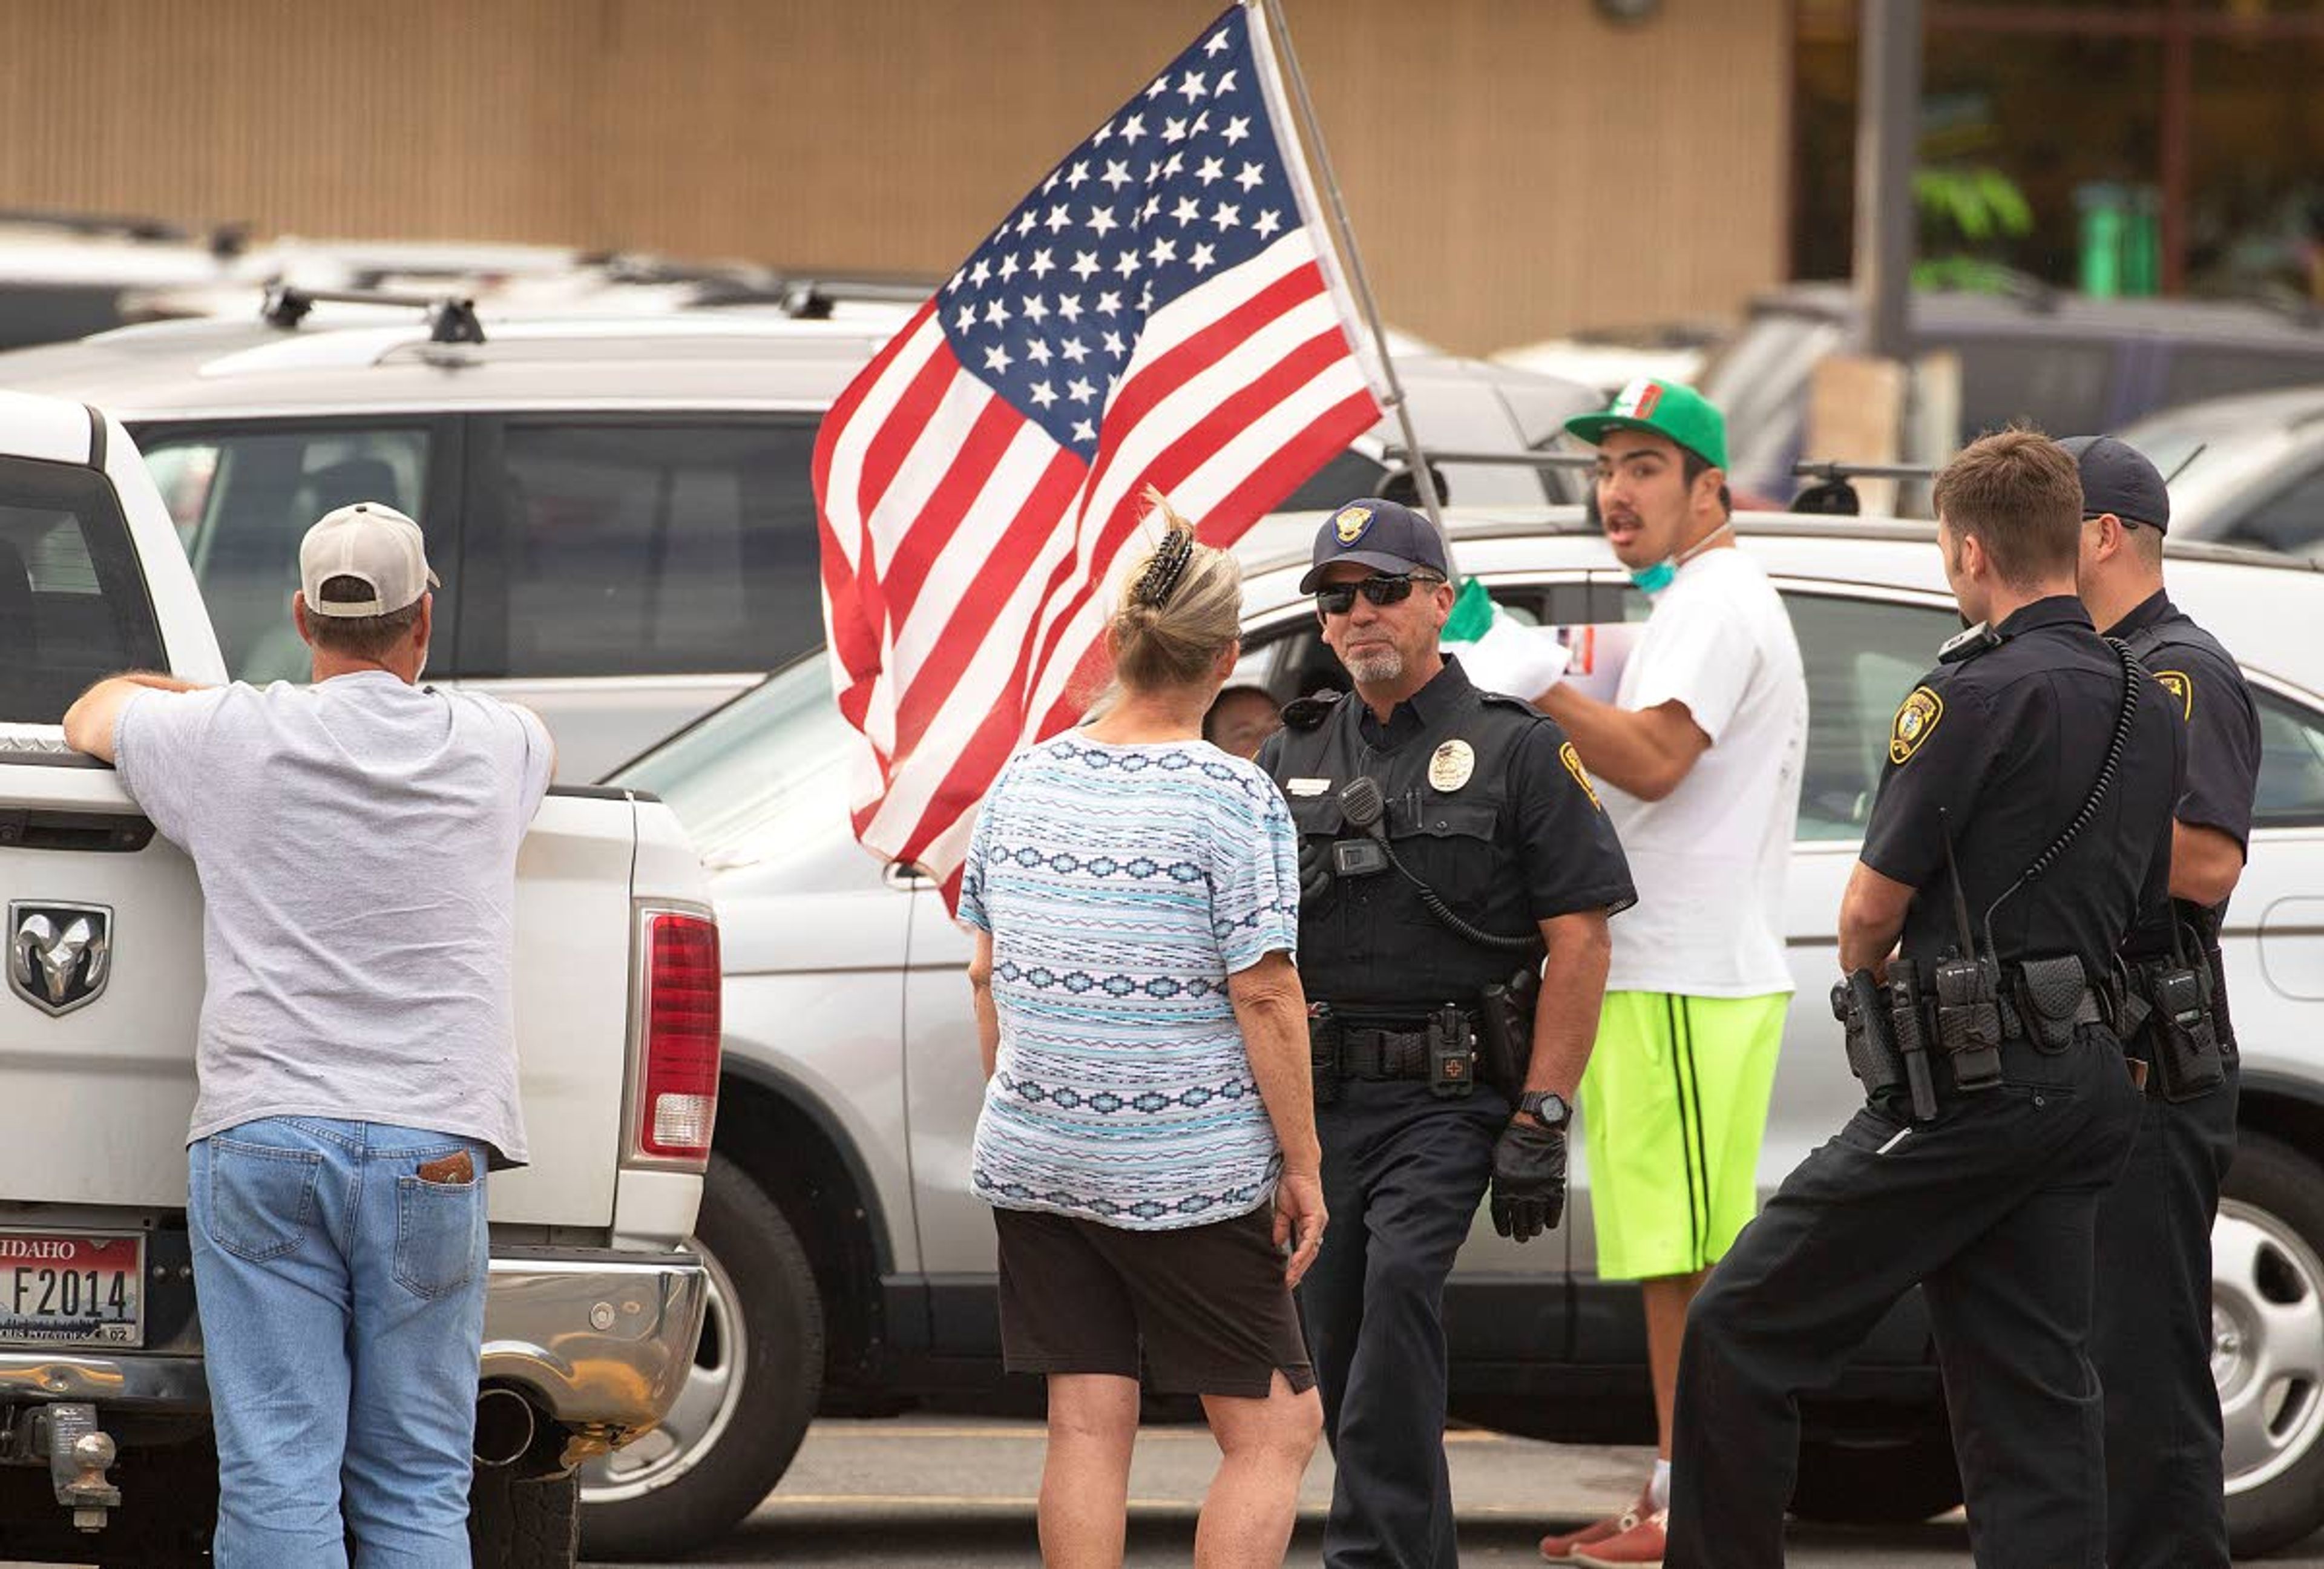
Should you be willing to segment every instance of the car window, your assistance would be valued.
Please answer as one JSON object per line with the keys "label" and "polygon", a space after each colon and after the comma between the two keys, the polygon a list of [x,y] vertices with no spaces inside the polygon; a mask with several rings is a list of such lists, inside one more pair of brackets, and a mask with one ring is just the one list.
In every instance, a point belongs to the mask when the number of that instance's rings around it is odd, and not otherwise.
{"label": "car window", "polygon": [[1960,629],[1956,614],[1936,608],[1787,590],[1783,595],[1801,650],[1809,702],[1809,725],[1803,770],[1797,837],[1812,841],[1857,840],[1862,837],[1885,761],[1892,722],[1902,701],[1933,662],[1937,649]]}
{"label": "car window", "polygon": [[1336,456],[1275,508],[1277,512],[1330,511],[1353,497],[1383,494],[1380,487],[1388,472],[1383,464],[1351,448]]}
{"label": "car window", "polygon": [[2252,691],[2260,721],[2262,752],[2254,817],[2255,826],[2287,826],[2324,823],[2324,715],[2255,685]]}
{"label": "car window", "polygon": [[23,459],[0,458],[0,722],[58,725],[73,698],[95,679],[124,669],[158,669],[165,660],[154,615],[117,501],[106,481],[93,470]]}
{"label": "car window", "polygon": [[696,853],[712,870],[767,875],[766,889],[788,895],[856,891],[878,886],[879,865],[859,846],[848,826],[852,773],[862,748],[834,701],[830,662],[820,652],[800,659],[623,769],[610,782],[658,794],[678,818]]}
{"label": "car window", "polygon": [[2324,467],[2312,470],[2264,500],[2249,505],[2218,537],[2221,541],[2301,555],[2324,558]]}
{"label": "car window", "polygon": [[2245,346],[2181,346],[2172,351],[2165,367],[2159,405],[2169,407],[2231,393],[2305,385],[2324,380],[2324,353],[2285,353]]}
{"label": "car window", "polygon": [[812,418],[709,423],[510,420],[502,432],[497,483],[502,526],[493,551],[493,571],[506,588],[504,674],[521,678],[730,672],[775,669],[822,642],[818,535],[809,471],[815,432]]}
{"label": "car window", "polygon": [[326,512],[357,501],[383,501],[422,522],[434,555],[439,536],[425,510],[431,438],[425,424],[354,427],[292,423],[230,430],[140,429],[137,437],[187,549],[231,676],[253,682],[306,678],[310,661],[290,618],[289,597],[298,588],[297,549],[304,532]]}
{"label": "car window", "polygon": [[2106,427],[2116,351],[2111,342],[2068,340],[2043,337],[1971,337],[1941,346],[1957,350],[1961,364],[1960,413],[1962,440],[2022,421],[2052,431],[2090,431]]}

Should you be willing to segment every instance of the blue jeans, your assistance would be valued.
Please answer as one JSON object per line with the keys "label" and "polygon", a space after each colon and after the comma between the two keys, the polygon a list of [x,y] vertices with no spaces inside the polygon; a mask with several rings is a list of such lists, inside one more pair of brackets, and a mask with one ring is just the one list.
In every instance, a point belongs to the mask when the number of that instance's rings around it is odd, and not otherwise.
{"label": "blue jeans", "polygon": [[[212,1550],[217,1569],[346,1569],[346,1533],[353,1534],[364,1569],[468,1569],[466,1519],[488,1258],[484,1145],[467,1138],[380,1124],[300,1117],[256,1120],[190,1146],[189,1221],[207,1375],[220,1463],[220,1512]],[[420,1163],[466,1152],[474,1179],[462,1186],[418,1177]]]}

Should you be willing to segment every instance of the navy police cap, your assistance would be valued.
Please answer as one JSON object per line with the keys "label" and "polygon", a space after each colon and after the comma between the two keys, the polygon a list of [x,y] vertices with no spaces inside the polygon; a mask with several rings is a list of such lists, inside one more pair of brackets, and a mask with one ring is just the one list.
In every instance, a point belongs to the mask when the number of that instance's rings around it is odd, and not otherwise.
{"label": "navy police cap", "polygon": [[1300,593],[1314,593],[1327,568],[1347,561],[1396,576],[1418,568],[1450,577],[1445,549],[1439,532],[1424,515],[1397,502],[1370,497],[1355,499],[1338,508],[1320,528],[1314,542],[1312,568],[1299,582]]}
{"label": "navy police cap", "polygon": [[2148,458],[2126,443],[2109,436],[2070,438],[2058,443],[2077,462],[2083,495],[2082,513],[2086,520],[2108,512],[2127,522],[2144,524],[2166,533],[2170,517],[2170,498],[2162,475]]}

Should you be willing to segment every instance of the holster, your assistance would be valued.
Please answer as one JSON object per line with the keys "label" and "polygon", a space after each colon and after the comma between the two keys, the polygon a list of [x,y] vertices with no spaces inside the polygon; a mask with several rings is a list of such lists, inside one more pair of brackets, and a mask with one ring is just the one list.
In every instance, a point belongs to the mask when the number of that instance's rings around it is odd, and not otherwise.
{"label": "holster", "polygon": [[1990,957],[1952,957],[1938,963],[1933,971],[1937,1001],[1938,1043],[1948,1055],[1956,1089],[1975,1093],[2001,1084],[2000,1044],[2003,1033],[2000,1011],[1998,964]]}
{"label": "holster", "polygon": [[1479,997],[1477,1035],[1480,1077],[1515,1103],[1522,1090],[1530,1064],[1532,1027],[1540,987],[1539,975],[1529,967],[1517,972],[1508,982],[1482,987]]}
{"label": "holster", "polygon": [[1312,1086],[1314,1103],[1319,1107],[1334,1104],[1340,1096],[1342,1025],[1328,1002],[1318,1001],[1309,1005],[1307,1020]]}
{"label": "holster", "polygon": [[1869,969],[1858,969],[1834,985],[1831,1000],[1835,1018],[1843,1023],[1845,1048],[1850,1070],[1863,1085],[1868,1100],[1877,1100],[1902,1088],[1906,1084],[1904,1066],[1894,1039],[1892,1015],[1881,988]]}

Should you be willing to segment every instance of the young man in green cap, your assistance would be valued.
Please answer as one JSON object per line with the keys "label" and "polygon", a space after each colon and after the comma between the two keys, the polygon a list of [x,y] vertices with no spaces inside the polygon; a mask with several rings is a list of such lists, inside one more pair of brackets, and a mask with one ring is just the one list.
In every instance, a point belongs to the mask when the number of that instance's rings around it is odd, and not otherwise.
{"label": "young man in green cap", "polygon": [[1783,603],[1758,564],[1733,547],[1723,417],[1692,388],[1657,379],[1633,381],[1606,411],[1569,420],[1567,430],[1597,448],[1595,506],[1609,543],[1654,607],[1609,705],[1554,685],[1534,701],[1569,733],[1630,856],[1640,902],[1616,930],[1596,1052],[1580,1091],[1600,1278],[1640,1280],[1659,1430],[1659,1460],[1640,1500],[1623,1515],[1541,1544],[1550,1562],[1635,1565],[1662,1562],[1677,1362],[1688,1307],[1703,1279],[1757,1209],[1757,1162],[1792,983],[1783,941],[1783,884],[1794,833],[1808,705],[1799,650]]}

